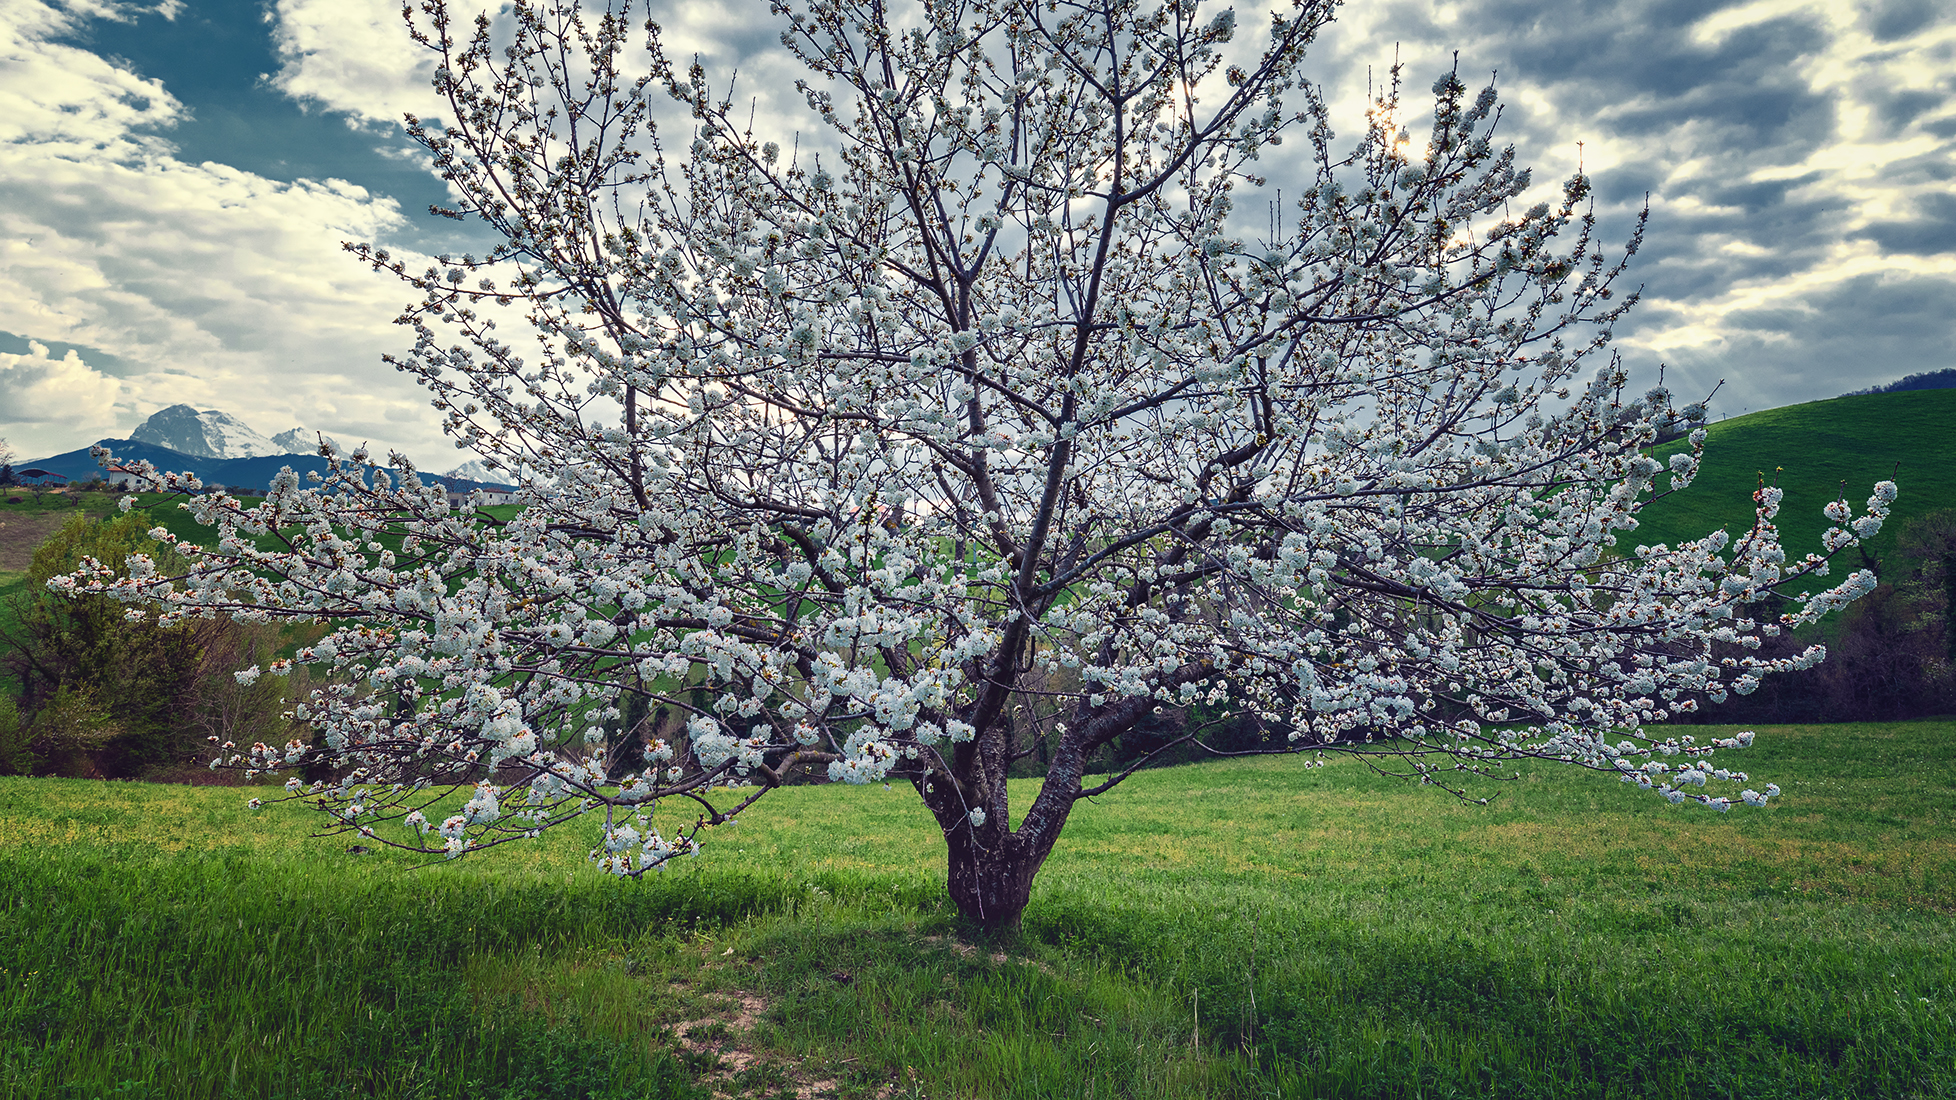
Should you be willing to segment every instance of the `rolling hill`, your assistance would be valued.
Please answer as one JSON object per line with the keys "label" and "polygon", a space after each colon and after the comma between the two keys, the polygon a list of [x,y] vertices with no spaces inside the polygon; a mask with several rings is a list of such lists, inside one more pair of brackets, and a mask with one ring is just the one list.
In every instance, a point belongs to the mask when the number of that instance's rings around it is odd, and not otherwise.
{"label": "rolling hill", "polygon": [[[1827,502],[1845,496],[1860,514],[1875,481],[1894,479],[1901,490],[1889,522],[1864,549],[1878,559],[1891,558],[1899,532],[1908,519],[1942,508],[1956,507],[1956,390],[1942,389],[1848,396],[1767,410],[1709,424],[1703,469],[1689,489],[1652,502],[1641,515],[1641,528],[1620,538],[1623,544],[1674,544],[1722,528],[1735,535],[1749,527],[1754,515],[1751,497],[1761,478],[1786,490],[1777,524],[1790,556],[1820,551],[1820,537],[1829,524],[1821,512]],[[1660,459],[1689,447],[1683,440],[1658,448]],[[1848,563],[1860,566],[1854,550],[1848,550]]]}

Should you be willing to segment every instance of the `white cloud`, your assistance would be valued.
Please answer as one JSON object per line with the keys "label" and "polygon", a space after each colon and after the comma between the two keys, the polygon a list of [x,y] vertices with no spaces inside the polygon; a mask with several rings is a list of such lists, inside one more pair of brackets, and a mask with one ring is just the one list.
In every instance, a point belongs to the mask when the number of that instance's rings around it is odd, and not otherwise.
{"label": "white cloud", "polygon": [[[275,0],[273,36],[282,64],[272,83],[290,96],[372,122],[398,125],[407,112],[429,119],[445,113],[430,83],[436,64],[433,53],[410,39],[404,30],[400,5],[383,0]],[[455,20],[450,33],[465,42],[477,13],[499,5],[456,3],[452,5]]]}
{"label": "white cloud", "polygon": [[88,366],[73,349],[55,359],[45,345],[31,341],[28,354],[0,353],[0,409],[5,409],[4,435],[21,458],[34,458],[64,452],[110,434],[117,421],[115,404],[120,393],[119,383]]}
{"label": "white cloud", "polygon": [[[344,112],[370,124],[398,125],[410,113],[427,120],[445,118],[448,108],[431,86],[438,55],[408,37],[398,0],[275,0],[273,35],[282,63],[272,83],[288,95],[329,110]],[[738,70],[737,99],[755,103],[757,118],[790,130],[809,127],[810,117],[791,81],[777,77],[798,67],[779,42],[780,24],[764,0],[667,0],[652,7],[664,53],[681,70],[696,56],[701,57],[717,90]],[[507,10],[499,0],[450,0],[451,36],[461,47],[473,34],[476,15]],[[651,101],[662,123],[684,132],[691,124],[658,88]],[[634,28],[624,65],[634,77],[644,66],[643,35]],[[507,20],[496,25],[498,47],[508,40]],[[417,5],[418,25],[429,28]]]}
{"label": "white cloud", "polygon": [[[58,10],[36,0],[0,0],[0,143],[12,145],[31,143],[74,156],[111,151],[123,156],[156,151],[161,147],[153,137],[132,133],[132,128],[169,126],[182,118],[181,105],[157,82],[119,68],[91,52],[49,41],[73,33],[86,17],[122,18],[146,6],[81,3]],[[165,12],[173,12],[176,5],[163,5]]]}
{"label": "white cloud", "polygon": [[[1510,113],[1503,127],[1546,193],[1582,159],[1604,189],[1598,205],[1609,234],[1652,192],[1653,232],[1631,276],[1651,289],[1620,342],[1645,362],[1670,358],[1686,387],[1725,375],[1751,408],[1826,395],[1941,365],[1954,332],[1934,321],[1937,279],[1956,280],[1956,257],[1918,242],[1912,254],[1887,245],[1910,234],[1953,172],[1949,91],[1956,22],[1872,20],[1844,3],[1762,0],[1709,20],[1668,23],[1662,4],[1578,3],[1579,13],[1524,0],[1385,1],[1345,7],[1308,69],[1329,85],[1344,143],[1361,133],[1368,69],[1380,80],[1396,53],[1406,64],[1405,118],[1418,130],[1430,83],[1460,49],[1461,75],[1473,86],[1496,68]],[[381,351],[403,349],[408,335],[388,324],[407,294],[338,250],[341,240],[382,240],[405,225],[393,201],[337,180],[280,183],[221,165],[183,163],[165,137],[185,112],[165,87],[85,50],[59,44],[89,16],[126,16],[135,5],[0,1],[0,331],[101,349],[121,362],[118,381],[39,359],[20,394],[74,393],[76,431],[126,431],[155,408],[178,402],[226,410],[267,431],[296,422],[440,462],[447,449],[421,391],[378,362]],[[275,0],[269,18],[282,63],[272,82],[287,94],[365,125],[396,125],[403,111],[437,117],[432,57],[403,33],[397,0]],[[737,99],[756,98],[757,127],[785,143],[812,123],[793,92],[776,20],[761,1],[659,0],[652,8],[675,63],[701,55],[718,89],[738,67]],[[1819,359],[1802,326],[1877,325],[1903,288],[1913,296],[1911,336],[1892,335],[1882,360]],[[0,434],[22,439],[43,430],[12,398],[0,403]],[[457,6],[456,34],[467,32],[481,0]],[[1273,187],[1289,177],[1272,157]]]}
{"label": "white cloud", "polygon": [[[146,132],[178,122],[183,111],[164,89],[94,55],[48,40],[72,29],[73,17],[35,3],[10,0],[0,30],[8,63],[0,68],[0,126],[12,142],[0,171],[0,330],[103,350],[126,364],[121,382],[47,367],[0,399],[0,431],[26,453],[33,439],[63,450],[130,429],[159,407],[180,402],[228,411],[255,425],[305,424],[346,437],[428,454],[446,446],[422,391],[379,361],[382,351],[403,349],[408,336],[390,323],[409,293],[399,283],[361,267],[340,243],[381,239],[404,224],[394,201],[341,180],[276,182],[222,164],[180,162],[167,142]],[[54,393],[76,402],[66,420],[37,410]],[[87,437],[54,438],[66,425],[87,425]]]}

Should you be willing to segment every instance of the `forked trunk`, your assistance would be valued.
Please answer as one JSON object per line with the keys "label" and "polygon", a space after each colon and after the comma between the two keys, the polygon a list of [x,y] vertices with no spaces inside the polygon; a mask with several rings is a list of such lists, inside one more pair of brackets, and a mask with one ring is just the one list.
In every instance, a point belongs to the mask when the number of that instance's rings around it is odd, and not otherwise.
{"label": "forked trunk", "polygon": [[[1039,791],[1016,831],[1010,830],[1009,792],[1004,779],[1010,759],[1010,736],[994,727],[957,751],[954,760],[963,773],[962,785],[926,777],[918,781],[919,792],[943,829],[947,847],[947,888],[962,917],[985,930],[1011,933],[1019,928],[1035,877],[1059,837],[1081,791],[1081,780],[1088,754],[1119,731],[1130,727],[1149,699],[1124,700],[1093,715],[1084,715],[1060,737]],[[971,814],[973,805],[984,813]]]}
{"label": "forked trunk", "polygon": [[1017,931],[1036,874],[1051,846],[1032,852],[1019,836],[964,827],[953,830],[947,838],[948,866],[947,881],[949,893],[963,917],[987,931],[1008,932]]}

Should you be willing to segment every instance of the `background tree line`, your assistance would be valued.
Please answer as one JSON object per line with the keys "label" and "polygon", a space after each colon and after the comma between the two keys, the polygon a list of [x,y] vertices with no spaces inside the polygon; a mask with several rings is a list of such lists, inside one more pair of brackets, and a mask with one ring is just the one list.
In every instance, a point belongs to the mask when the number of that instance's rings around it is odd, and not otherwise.
{"label": "background tree line", "polygon": [[290,678],[267,677],[250,686],[238,684],[234,670],[270,659],[292,640],[293,629],[218,618],[159,626],[151,616],[131,620],[128,606],[97,596],[69,599],[47,591],[47,579],[74,569],[85,555],[119,571],[131,554],[148,554],[164,570],[181,566],[180,558],[145,533],[154,521],[139,511],[106,520],[78,513],[36,550],[24,588],[10,597],[0,627],[0,774],[39,774],[113,778],[162,777],[187,771],[208,759],[208,740],[280,743],[301,733],[284,715],[288,695],[305,687],[303,669]]}
{"label": "background tree line", "polygon": [[[1698,721],[1723,723],[1885,721],[1956,712],[1956,632],[1950,631],[1950,611],[1956,596],[1956,509],[1944,508],[1913,519],[1905,525],[1890,558],[1865,561],[1881,580],[1876,590],[1844,611],[1836,620],[1763,642],[1763,656],[1790,654],[1816,642],[1827,646],[1827,659],[1807,676],[1768,678],[1757,692],[1699,712]],[[1763,604],[1752,609],[1755,617],[1777,616],[1777,608]]]}
{"label": "background tree line", "polygon": [[[1715,724],[1817,723],[1887,721],[1956,713],[1956,632],[1950,629],[1950,609],[1956,605],[1956,509],[1942,509],[1908,521],[1888,559],[1870,557],[1858,564],[1873,569],[1881,580],[1876,590],[1828,622],[1765,640],[1755,656],[1792,656],[1815,642],[1827,646],[1828,659],[1806,676],[1767,677],[1757,691],[1699,711],[1692,720]],[[1290,732],[1286,726],[1199,705],[1185,708],[1161,708],[1107,748],[1096,764],[1102,770],[1187,763],[1212,754],[1181,739],[1194,729],[1207,749],[1227,753],[1281,746]],[[1041,763],[1050,738],[1028,714],[1019,739]],[[1780,614],[1777,606],[1761,604],[1752,608],[1753,617],[1768,621]],[[1039,774],[1030,759],[1014,773]]]}
{"label": "background tree line", "polygon": [[[117,778],[192,773],[200,766],[210,737],[241,743],[280,742],[306,733],[283,716],[292,691],[303,686],[305,670],[240,686],[232,672],[267,660],[294,641],[291,629],[219,619],[192,620],[167,627],[127,619],[125,607],[97,596],[70,601],[46,591],[45,582],[89,556],[119,570],[132,552],[150,554],[162,569],[179,565],[174,552],[147,537],[150,519],[140,512],[102,521],[79,513],[37,550],[24,591],[13,596],[0,627],[0,671],[8,682],[0,693],[0,774],[42,774]],[[1948,628],[1956,589],[1956,508],[1910,520],[1890,560],[1871,562],[1883,583],[1824,629],[1768,639],[1769,655],[1791,654],[1816,640],[1828,646],[1829,657],[1812,676],[1769,678],[1756,693],[1701,712],[1700,720],[1727,723],[1871,721],[1956,712],[1956,633]],[[1098,769],[1180,764],[1207,754],[1182,738],[1194,728],[1208,749],[1232,752],[1280,745],[1289,731],[1242,715],[1223,716],[1198,707],[1163,707],[1102,753]],[[1052,749],[1052,716],[1028,711],[1015,717],[1021,760],[1014,773],[1036,774]],[[684,746],[683,716],[660,709],[626,715],[622,725],[636,733],[615,748],[636,747],[648,735]],[[1777,614],[1762,604],[1755,615]]]}
{"label": "background tree line", "polygon": [[[1956,601],[1956,509],[1943,509],[1908,521],[1892,555],[1886,560],[1869,557],[1863,563],[1882,579],[1876,590],[1829,622],[1762,642],[1764,656],[1790,656],[1817,642],[1828,647],[1828,659],[1808,676],[1767,678],[1758,691],[1697,712],[1697,722],[1722,724],[1886,721],[1956,713],[1956,633],[1949,630],[1950,608]],[[1282,747],[1290,727],[1227,707],[1198,705],[1159,707],[1097,755],[1090,770],[1097,772],[1184,764],[1216,755]],[[1036,674],[1013,711],[1015,776],[1042,775],[1056,740],[1056,709],[1038,704],[1046,695],[1076,689],[1078,676],[1064,671]],[[657,738],[685,752],[685,712],[636,700],[626,706],[620,726],[632,734],[614,740],[610,771],[621,775],[636,761],[636,747]],[[1762,603],[1751,610],[1755,618],[1776,618],[1780,609]],[[791,777],[790,782],[827,782],[811,770]],[[711,705],[704,687],[692,692],[695,707]]]}

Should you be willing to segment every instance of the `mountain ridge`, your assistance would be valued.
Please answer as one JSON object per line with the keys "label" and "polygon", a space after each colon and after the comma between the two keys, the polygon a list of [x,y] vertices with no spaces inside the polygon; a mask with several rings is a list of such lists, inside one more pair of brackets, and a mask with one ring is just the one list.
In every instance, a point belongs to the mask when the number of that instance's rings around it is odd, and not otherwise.
{"label": "mountain ridge", "polygon": [[131,432],[130,440],[163,447],[194,457],[219,460],[255,457],[280,453],[279,446],[232,415],[216,409],[200,411],[186,404],[177,404],[158,410]]}
{"label": "mountain ridge", "polygon": [[[345,448],[331,435],[299,425],[268,438],[226,411],[214,409],[200,410],[182,403],[159,410],[132,431],[128,439],[102,439],[94,445],[109,447],[120,460],[150,460],[161,470],[192,473],[209,483],[241,486],[267,484],[278,469],[287,464],[302,472],[323,472],[328,466],[318,451],[322,441],[343,452]],[[53,456],[14,464],[18,469],[39,468],[72,480],[88,480],[102,471],[87,447]],[[464,487],[501,486],[480,459],[465,462],[444,474],[421,473],[422,478],[436,477],[449,484]]]}
{"label": "mountain ridge", "polygon": [[[195,474],[207,484],[256,488],[269,485],[280,469],[289,466],[299,474],[326,473],[330,466],[325,458],[317,454],[284,453],[225,459],[208,458],[133,439],[103,439],[90,446],[53,456],[16,464],[16,469],[42,469],[74,481],[86,481],[105,472],[93,454],[93,447],[106,447],[119,462],[147,460],[163,471]],[[454,490],[506,487],[502,484],[417,470],[415,474],[424,481],[437,481]]]}

